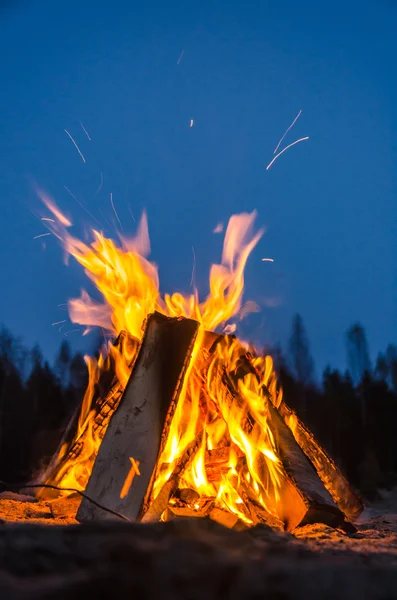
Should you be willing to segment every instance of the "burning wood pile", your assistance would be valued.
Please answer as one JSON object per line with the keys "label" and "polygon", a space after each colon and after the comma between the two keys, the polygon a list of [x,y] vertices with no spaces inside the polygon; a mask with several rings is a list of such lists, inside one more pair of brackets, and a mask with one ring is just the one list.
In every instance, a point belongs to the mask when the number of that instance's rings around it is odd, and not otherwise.
{"label": "burning wood pile", "polygon": [[[40,480],[62,488],[75,488],[86,492],[76,517],[81,521],[114,518],[112,511],[134,521],[166,521],[182,517],[208,517],[229,527],[244,527],[262,523],[283,527],[290,532],[300,525],[317,522],[347,529],[363,508],[361,501],[334,463],[283,400],[270,357],[257,356],[234,336],[212,331],[233,318],[241,318],[248,308],[242,302],[244,268],[248,257],[262,234],[250,235],[255,214],[231,217],[225,238],[222,264],[212,266],[210,277],[210,294],[205,302],[199,304],[197,292],[190,296],[175,294],[160,298],[156,268],[143,257],[149,250],[146,221],[143,217],[138,235],[134,240],[122,240],[122,250],[95,231],[95,243],[89,248],[67,233],[71,223],[47,197],[42,198],[57,220],[50,228],[63,242],[66,249],[82,264],[105,298],[106,304],[98,305],[84,292],[81,298],[70,302],[71,320],[89,326],[99,325],[119,335],[99,361],[88,359],[89,383],[78,419],[70,428],[60,449]],[[45,487],[39,494],[43,498],[50,493]]]}

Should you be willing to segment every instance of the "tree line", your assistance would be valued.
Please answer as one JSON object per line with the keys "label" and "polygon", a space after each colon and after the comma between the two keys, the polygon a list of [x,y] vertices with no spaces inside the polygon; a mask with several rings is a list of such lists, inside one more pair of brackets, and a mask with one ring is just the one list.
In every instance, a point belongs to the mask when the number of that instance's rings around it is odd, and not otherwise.
{"label": "tree line", "polygon": [[[297,314],[293,320],[288,347],[265,348],[264,352],[273,356],[286,401],[313,432],[355,486],[367,497],[375,496],[377,489],[397,484],[397,438],[395,434],[397,421],[397,347],[390,344],[372,366],[364,327],[357,323],[352,325],[346,333],[347,368],[344,372],[328,367],[323,371],[320,383],[315,375],[315,367],[302,317]],[[30,351],[4,327],[0,332],[0,480],[12,483],[30,481],[57,449],[62,433],[81,402],[87,382],[87,368],[81,353],[73,353],[67,341],[63,341],[52,365],[44,359],[38,345]]]}
{"label": "tree line", "polygon": [[397,484],[397,438],[396,434],[397,414],[397,346],[389,345],[384,352],[380,352],[373,366],[371,362],[369,349],[364,327],[358,323],[351,325],[345,335],[347,369],[343,372],[327,366],[322,374],[320,384],[316,380],[314,363],[302,317],[297,314],[293,320],[289,346],[285,354],[277,347],[272,352],[286,401],[296,412],[342,469],[350,481],[368,498],[374,497],[378,488],[388,488]]}
{"label": "tree line", "polygon": [[52,366],[45,360],[38,346],[29,350],[4,327],[0,332],[0,480],[13,483],[30,481],[57,449],[62,433],[80,402],[87,383],[87,369],[83,356],[79,353],[73,354],[67,341],[63,341]]}

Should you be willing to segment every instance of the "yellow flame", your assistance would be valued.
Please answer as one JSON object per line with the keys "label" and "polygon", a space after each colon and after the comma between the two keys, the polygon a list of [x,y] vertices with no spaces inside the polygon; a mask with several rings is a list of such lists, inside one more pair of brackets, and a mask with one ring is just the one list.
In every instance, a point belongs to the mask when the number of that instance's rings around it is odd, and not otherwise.
{"label": "yellow flame", "polygon": [[[155,497],[170,476],[188,444],[202,432],[202,441],[189,468],[181,475],[180,486],[193,488],[203,497],[210,497],[217,506],[230,510],[246,523],[253,523],[244,499],[248,492],[268,511],[275,512],[282,475],[282,469],[274,439],[268,426],[267,398],[263,391],[265,385],[279,404],[281,398],[270,357],[254,357],[251,362],[253,368],[234,382],[233,392],[224,376],[236,372],[243,350],[237,339],[230,338],[216,346],[211,355],[205,348],[206,331],[211,331],[241,312],[244,286],[244,271],[248,257],[264,232],[252,233],[256,212],[232,216],[226,230],[221,263],[212,265],[209,277],[209,296],[201,303],[197,291],[186,296],[179,293],[160,295],[157,266],[147,259],[150,248],[146,216],[142,216],[137,235],[129,240],[121,238],[120,246],[94,229],[92,245],[87,245],[70,235],[68,229],[71,225],[48,196],[41,194],[44,203],[56,219],[47,221],[49,229],[63,242],[65,248],[80,263],[103,296],[104,303],[97,303],[84,290],[79,298],[69,301],[70,318],[74,322],[89,326],[100,326],[115,335],[125,330],[138,339],[142,339],[142,326],[146,317],[155,310],[171,317],[187,317],[196,319],[201,324],[166,442],[158,461],[156,478],[153,489]],[[89,478],[89,467],[102,441],[93,428],[94,411],[92,406],[94,391],[99,375],[105,367],[104,354],[97,361],[87,358],[89,381],[78,424],[78,435],[84,437],[84,451],[75,464],[72,460],[62,465],[62,454],[58,457],[61,467],[56,476],[58,484],[82,489]],[[131,357],[127,357],[125,347],[120,350],[110,347],[110,354],[117,379],[123,389],[127,383],[131,368]],[[127,494],[137,470],[137,463],[133,463],[121,490],[121,498]],[[212,465],[209,452],[220,452],[221,459]]]}

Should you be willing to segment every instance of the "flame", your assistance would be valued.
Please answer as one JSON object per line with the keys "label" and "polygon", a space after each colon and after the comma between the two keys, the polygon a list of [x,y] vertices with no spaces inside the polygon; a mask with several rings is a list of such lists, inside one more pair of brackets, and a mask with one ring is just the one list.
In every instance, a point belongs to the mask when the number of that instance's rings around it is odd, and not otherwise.
{"label": "flame", "polygon": [[[172,474],[178,459],[182,456],[188,444],[197,439],[202,440],[190,466],[181,476],[179,486],[196,490],[202,498],[211,498],[216,506],[231,511],[246,523],[253,523],[246,497],[251,497],[267,511],[276,513],[282,476],[282,469],[275,442],[268,426],[268,400],[264,389],[279,403],[281,399],[270,357],[253,357],[247,372],[241,371],[240,364],[245,349],[235,337],[226,337],[210,351],[206,347],[206,334],[240,314],[241,319],[248,310],[242,305],[245,267],[249,256],[263,234],[263,230],[252,233],[256,212],[232,215],[226,229],[221,263],[212,265],[209,276],[209,295],[200,303],[197,290],[187,296],[179,293],[160,295],[157,266],[147,259],[150,247],[146,215],[142,216],[136,237],[129,239],[120,237],[120,245],[94,229],[92,244],[86,245],[68,232],[71,223],[48,196],[39,191],[44,202],[56,220],[47,220],[49,230],[61,240],[66,250],[80,263],[103,296],[104,302],[96,302],[83,290],[79,298],[68,302],[71,321],[90,327],[100,326],[115,336],[124,330],[140,341],[141,337],[144,319],[155,310],[171,317],[187,317],[195,319],[201,324],[165,445],[158,460],[153,492],[154,498]],[[62,448],[57,459],[61,466],[56,475],[58,486],[85,488],[102,437],[95,433],[93,400],[100,373],[106,368],[105,351],[98,360],[86,358],[89,374],[89,382],[83,401],[76,438],[84,437],[84,452],[74,464],[72,459],[62,464],[67,448]],[[120,387],[124,389],[131,371],[132,357],[126,355],[126,348],[118,350],[111,346],[107,349]],[[121,497],[125,497],[140,464],[131,460],[132,466],[121,489]],[[216,455],[222,457],[213,464],[210,457]]]}

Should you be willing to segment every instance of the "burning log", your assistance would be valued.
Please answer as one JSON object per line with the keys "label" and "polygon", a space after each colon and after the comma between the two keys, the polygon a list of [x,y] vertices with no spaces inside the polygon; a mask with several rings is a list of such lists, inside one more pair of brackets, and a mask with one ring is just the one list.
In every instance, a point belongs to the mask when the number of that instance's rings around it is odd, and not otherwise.
{"label": "burning log", "polygon": [[296,442],[292,433],[275,407],[269,401],[268,408],[270,417],[269,426],[272,430],[280,458],[287,476],[282,491],[281,509],[279,515],[286,525],[286,530],[291,531],[297,527],[316,522],[320,522],[337,528],[345,523],[344,515],[334,503],[331,496],[324,486],[312,465]]}
{"label": "burning log", "polygon": [[[77,464],[80,471],[84,468],[84,474],[81,481],[83,490],[94,465],[97,449],[93,443],[93,439],[97,439],[97,446],[101,443],[111,419],[120,402],[125,385],[118,377],[116,364],[117,356],[124,356],[129,370],[131,370],[137,355],[139,342],[126,331],[122,331],[115,341],[111,350],[105,360],[100,372],[98,380],[93,389],[93,397],[90,403],[86,408],[88,414],[93,411],[89,419],[80,426],[81,412],[75,414],[66,430],[59,449],[40,478],[40,482],[62,487],[73,487],[75,479],[81,479],[75,475],[70,476]],[[38,498],[43,499],[60,494],[54,490],[43,488],[35,492]]]}
{"label": "burning log", "polygon": [[143,506],[142,515],[142,522],[158,522],[160,519],[162,514],[167,507],[171,497],[177,490],[180,477],[191,463],[195,455],[202,443],[203,437],[203,431],[201,431],[197,438],[190,443],[185,450],[182,456],[179,460],[169,480],[165,483],[154,501],[147,508],[147,504]]}
{"label": "burning log", "polygon": [[[99,450],[86,491],[87,495],[106,507],[119,512],[133,520],[138,519],[149,500],[154,480],[156,462],[165,442],[165,432],[173,416],[198,329],[198,322],[188,319],[168,318],[157,312],[148,317],[140,351],[118,409],[113,416]],[[101,518],[109,518],[109,514],[83,499],[77,515],[78,520],[83,521]],[[121,494],[121,487],[132,467],[130,458],[139,466],[139,475],[135,477],[133,483],[127,493]]]}
{"label": "burning log", "polygon": [[[267,425],[270,431],[276,447],[276,453],[281,463],[281,467],[283,472],[279,480],[280,485],[274,497],[279,499],[274,505],[277,515],[284,522],[286,530],[290,531],[301,525],[313,522],[321,522],[336,527],[343,524],[345,520],[343,513],[338,509],[329,493],[324,487],[313,466],[297,444],[292,433],[272,403],[263,396],[263,402],[267,404]],[[245,400],[241,397],[238,382],[246,373],[238,361],[235,373],[226,373],[222,359],[213,369],[212,378],[217,381],[217,392],[222,399],[223,410],[232,417],[238,406],[240,414],[244,415],[240,424],[251,445],[255,447],[256,442],[260,437],[260,426]],[[266,480],[267,470],[265,458],[262,454],[263,465],[259,468],[262,474],[262,482]],[[229,345],[230,339],[218,339],[217,344]],[[219,356],[223,354],[222,347]]]}
{"label": "burning log", "polygon": [[[345,514],[347,518],[354,521],[364,511],[364,505],[361,499],[349,483],[335,463],[317,441],[313,433],[308,430],[302,422],[283,400],[279,403],[266,386],[262,386],[264,394],[276,408],[293,434],[295,440],[315,469],[321,481],[331,496],[338,508]],[[233,378],[235,383],[249,373],[255,374],[259,378],[252,361],[252,357],[233,336],[209,336],[213,343],[210,352],[214,351],[218,343],[228,344],[232,343],[240,346],[240,358]]]}
{"label": "burning log", "polygon": [[351,520],[357,519],[364,509],[363,502],[344,476],[334,462],[316,440],[314,435],[310,432],[291,409],[290,409],[283,400],[278,408],[280,414],[291,430],[297,443],[315,468],[321,480],[340,510]]}

